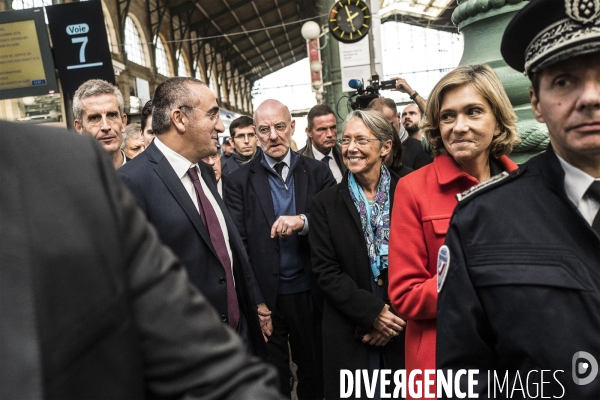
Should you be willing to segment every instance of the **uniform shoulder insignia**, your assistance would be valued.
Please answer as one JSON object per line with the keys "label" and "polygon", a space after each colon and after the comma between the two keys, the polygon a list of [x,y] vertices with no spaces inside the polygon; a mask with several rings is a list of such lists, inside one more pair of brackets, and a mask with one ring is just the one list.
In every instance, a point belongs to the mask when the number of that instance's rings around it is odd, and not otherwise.
{"label": "uniform shoulder insignia", "polygon": [[445,281],[450,263],[450,255],[448,246],[442,245],[438,251],[437,270],[437,292],[439,293],[441,290]]}
{"label": "uniform shoulder insignia", "polygon": [[461,193],[456,195],[459,202],[461,202],[470,197],[476,194],[482,193],[490,189],[501,185],[515,178],[519,175],[521,170],[518,169],[510,173],[505,171],[490,178],[480,183]]}

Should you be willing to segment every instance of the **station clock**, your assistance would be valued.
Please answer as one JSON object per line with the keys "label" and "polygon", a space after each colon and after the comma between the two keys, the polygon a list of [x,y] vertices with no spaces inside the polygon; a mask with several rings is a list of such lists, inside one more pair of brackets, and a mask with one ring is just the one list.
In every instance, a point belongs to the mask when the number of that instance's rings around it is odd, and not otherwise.
{"label": "station clock", "polygon": [[329,14],[329,25],[330,33],[338,40],[345,43],[353,43],[359,41],[366,36],[372,24],[371,14],[368,5],[362,0],[340,0],[333,5]]}

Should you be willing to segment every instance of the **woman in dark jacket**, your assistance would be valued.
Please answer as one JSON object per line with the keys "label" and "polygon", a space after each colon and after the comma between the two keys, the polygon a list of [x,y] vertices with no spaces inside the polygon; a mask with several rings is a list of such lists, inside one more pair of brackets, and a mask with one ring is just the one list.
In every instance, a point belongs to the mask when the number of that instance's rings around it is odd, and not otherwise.
{"label": "woman in dark jacket", "polygon": [[[340,398],[340,370],[345,369],[352,371],[366,369],[370,371],[383,368],[395,370],[404,367],[403,332],[405,322],[397,316],[389,305],[387,271],[387,261],[390,215],[392,209],[393,195],[398,177],[384,166],[383,159],[391,151],[394,129],[382,115],[372,110],[358,110],[349,114],[344,124],[343,135],[341,141],[343,157],[348,169],[341,183],[325,190],[314,197],[311,207],[309,239],[311,247],[313,271],[325,296],[323,319],[323,350],[325,395],[327,400]],[[368,398],[363,386],[361,396]],[[375,392],[376,399],[380,392],[378,388]]]}

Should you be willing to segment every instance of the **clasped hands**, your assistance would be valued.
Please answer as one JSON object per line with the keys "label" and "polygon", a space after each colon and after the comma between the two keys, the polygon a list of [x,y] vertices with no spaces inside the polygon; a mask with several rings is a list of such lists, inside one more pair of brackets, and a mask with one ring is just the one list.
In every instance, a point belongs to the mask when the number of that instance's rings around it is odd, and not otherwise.
{"label": "clasped hands", "polygon": [[301,231],[304,227],[305,221],[298,215],[293,216],[280,216],[275,222],[272,227],[271,232],[271,238],[275,238],[277,236],[281,238],[292,235],[293,231]]}
{"label": "clasped hands", "polygon": [[376,319],[373,324],[373,329],[363,337],[362,342],[377,346],[385,346],[393,337],[398,336],[405,326],[406,322],[391,312],[388,304],[386,304]]}

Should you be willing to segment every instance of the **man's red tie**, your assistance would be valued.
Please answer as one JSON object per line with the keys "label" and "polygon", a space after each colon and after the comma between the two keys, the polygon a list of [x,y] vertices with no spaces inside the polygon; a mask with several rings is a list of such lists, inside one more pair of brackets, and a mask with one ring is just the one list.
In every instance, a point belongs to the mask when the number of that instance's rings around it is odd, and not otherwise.
{"label": "man's red tie", "polygon": [[216,214],[209,200],[204,192],[195,166],[188,170],[188,174],[193,182],[196,192],[200,214],[202,220],[209,233],[212,244],[225,271],[227,288],[227,301],[228,319],[229,325],[236,330],[240,317],[237,295],[235,289],[231,266],[231,261],[227,249],[223,233]]}

